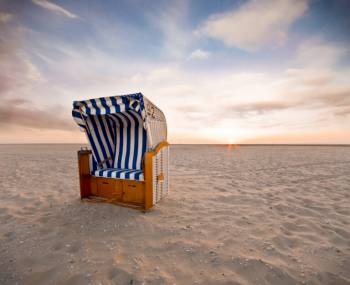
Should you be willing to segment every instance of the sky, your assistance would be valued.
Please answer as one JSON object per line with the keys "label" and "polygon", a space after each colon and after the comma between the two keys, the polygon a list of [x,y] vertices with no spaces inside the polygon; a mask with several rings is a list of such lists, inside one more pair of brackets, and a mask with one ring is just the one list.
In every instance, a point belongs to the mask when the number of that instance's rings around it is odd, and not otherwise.
{"label": "sky", "polygon": [[311,0],[185,1],[144,1],[134,0],[116,1],[0,0],[0,143],[81,143],[86,141],[85,136],[78,128],[71,117],[72,101],[141,92],[164,111],[167,119],[169,143],[233,143],[350,144],[350,16],[350,2],[346,0],[331,1]]}

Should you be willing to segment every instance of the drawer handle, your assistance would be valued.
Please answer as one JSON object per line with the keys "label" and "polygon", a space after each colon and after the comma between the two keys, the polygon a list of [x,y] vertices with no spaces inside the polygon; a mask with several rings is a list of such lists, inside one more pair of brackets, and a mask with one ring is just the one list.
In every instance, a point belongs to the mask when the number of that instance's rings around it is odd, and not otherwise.
{"label": "drawer handle", "polygon": [[128,185],[128,187],[136,188],[136,185]]}
{"label": "drawer handle", "polygon": [[102,182],[102,184],[107,184],[108,186],[109,182]]}

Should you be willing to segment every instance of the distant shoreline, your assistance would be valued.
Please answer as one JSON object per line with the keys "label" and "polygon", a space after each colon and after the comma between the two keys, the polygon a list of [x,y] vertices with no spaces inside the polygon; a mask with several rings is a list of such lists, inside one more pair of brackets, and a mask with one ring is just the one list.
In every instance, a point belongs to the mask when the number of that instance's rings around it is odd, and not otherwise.
{"label": "distant shoreline", "polygon": [[[350,147],[350,144],[172,144],[170,145],[179,146],[195,146],[193,145],[200,146],[224,146],[239,147],[260,146],[317,146],[338,147]],[[0,143],[0,145],[52,145],[71,145],[88,146],[88,144],[86,143]]]}

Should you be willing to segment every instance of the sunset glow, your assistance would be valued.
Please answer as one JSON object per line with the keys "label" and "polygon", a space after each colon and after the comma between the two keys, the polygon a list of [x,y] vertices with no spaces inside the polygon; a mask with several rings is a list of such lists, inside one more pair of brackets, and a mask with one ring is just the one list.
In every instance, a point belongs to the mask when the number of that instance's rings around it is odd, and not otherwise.
{"label": "sunset glow", "polygon": [[350,4],[346,1],[267,0],[259,1],[106,1],[96,2],[32,0],[28,1],[2,1],[0,5],[1,66],[0,107],[0,143],[85,142],[85,135],[78,130],[70,116],[72,101],[114,95],[141,92],[159,106],[167,116],[170,143],[323,143],[350,144],[350,21],[348,15]]}

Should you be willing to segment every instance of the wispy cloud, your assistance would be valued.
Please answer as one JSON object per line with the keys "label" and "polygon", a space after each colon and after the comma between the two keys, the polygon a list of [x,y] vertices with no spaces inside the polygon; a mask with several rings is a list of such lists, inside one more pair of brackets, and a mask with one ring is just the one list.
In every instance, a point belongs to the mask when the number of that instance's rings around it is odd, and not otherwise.
{"label": "wispy cloud", "polygon": [[[319,88],[313,85],[313,88],[305,90],[301,92],[288,93],[287,86],[281,95],[285,95],[293,99],[281,99],[283,98],[267,101],[259,101],[244,103],[233,104],[225,108],[218,113],[222,115],[225,113],[229,116],[234,117],[236,116],[241,117],[254,117],[267,115],[273,112],[279,112],[304,109],[313,110],[327,110],[336,116],[342,116],[344,117],[350,114],[350,86],[342,87],[329,85]],[[299,86],[303,86],[303,82],[301,81]]]}
{"label": "wispy cloud", "polygon": [[306,0],[299,0],[295,1],[291,0],[251,0],[237,8],[231,11],[220,14],[214,15],[207,20],[200,29],[203,34],[216,39],[222,40],[226,45],[236,47],[247,50],[253,51],[268,45],[280,45],[284,43],[287,37],[287,33],[290,26],[293,22],[304,14],[307,9],[308,5]]}
{"label": "wispy cloud", "polygon": [[319,101],[327,106],[332,107],[334,108],[333,113],[336,115],[345,116],[350,114],[350,87],[348,84],[347,86],[343,86],[329,87],[324,90],[320,90],[318,95],[314,95],[312,99]]}
{"label": "wispy cloud", "polygon": [[18,93],[24,89],[29,88],[34,84],[43,79],[37,67],[32,63],[30,58],[26,52],[21,48],[22,44],[22,40],[25,34],[25,30],[15,20],[10,23],[6,22],[0,22],[0,97],[9,96],[14,93]]}
{"label": "wispy cloud", "polygon": [[232,114],[233,111],[233,113],[237,113],[243,116],[248,115],[246,114],[253,115],[258,115],[256,114],[262,115],[269,112],[275,111],[279,111],[287,109],[297,105],[297,103],[293,102],[280,101],[276,100],[277,101],[264,101],[240,104],[235,104],[231,106],[230,106],[224,111]]}
{"label": "wispy cloud", "polygon": [[192,40],[192,36],[191,32],[187,29],[185,25],[187,21],[189,6],[188,1],[184,0],[172,2],[165,2],[170,4],[165,6],[161,6],[157,9],[147,14],[147,16],[151,24],[157,28],[161,33],[163,49],[163,54],[172,58],[180,58],[185,56],[187,50]]}
{"label": "wispy cloud", "polygon": [[[68,131],[74,129],[71,120],[61,118],[62,111],[63,107],[51,106],[44,106],[34,103],[32,99],[28,99],[37,85],[41,86],[45,83],[45,79],[26,51],[22,47],[22,40],[25,35],[26,30],[15,20],[10,24],[6,21],[0,21],[0,111],[0,134],[1,136],[10,129],[27,128],[34,129],[61,130]],[[2,40],[6,37],[6,41]]]}
{"label": "wispy cloud", "polygon": [[72,19],[80,18],[77,15],[58,5],[53,3],[46,0],[32,0],[33,3],[43,8],[58,14],[65,16],[69,18],[74,18]]}
{"label": "wispy cloud", "polygon": [[47,109],[40,109],[35,106],[31,101],[21,98],[12,98],[10,99],[2,99],[0,102],[0,129],[7,129],[11,127],[23,127],[35,129],[62,130],[67,131],[71,131],[77,129],[70,118],[61,118],[59,114],[62,113],[56,111],[63,108],[60,106],[52,106]]}
{"label": "wispy cloud", "polygon": [[13,17],[13,15],[9,13],[0,12],[0,22],[5,23],[11,21]]}
{"label": "wispy cloud", "polygon": [[305,66],[311,66],[315,69],[334,67],[350,49],[348,48],[325,40],[320,37],[311,37],[300,44],[297,50],[296,59],[296,63]]}
{"label": "wispy cloud", "polygon": [[200,49],[197,49],[193,51],[189,56],[190,59],[197,59],[201,60],[202,59],[206,59],[210,56],[210,52]]}

